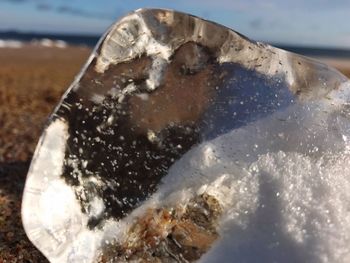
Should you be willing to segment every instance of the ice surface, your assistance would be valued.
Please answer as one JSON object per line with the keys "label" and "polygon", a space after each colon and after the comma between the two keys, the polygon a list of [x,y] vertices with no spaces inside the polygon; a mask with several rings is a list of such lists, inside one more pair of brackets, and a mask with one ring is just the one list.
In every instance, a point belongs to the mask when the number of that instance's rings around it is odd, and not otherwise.
{"label": "ice surface", "polygon": [[186,14],[165,10],[144,9],[136,11],[124,17],[108,30],[52,115],[39,143],[28,174],[22,205],[23,223],[29,238],[51,262],[233,262],[329,262],[344,263],[350,261],[350,167],[350,81],[336,70],[317,62],[261,43],[254,42],[227,28]]}

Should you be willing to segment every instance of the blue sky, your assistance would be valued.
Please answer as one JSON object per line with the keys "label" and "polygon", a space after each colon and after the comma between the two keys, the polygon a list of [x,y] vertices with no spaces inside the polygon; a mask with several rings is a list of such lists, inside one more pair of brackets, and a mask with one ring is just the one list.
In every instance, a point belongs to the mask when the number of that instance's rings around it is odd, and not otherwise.
{"label": "blue sky", "polygon": [[144,7],[157,7],[174,9],[200,16],[227,26],[253,39],[269,42],[286,44],[350,48],[350,0],[209,0],[147,0],[34,0],[0,0],[0,30],[13,30],[62,33],[101,34],[114,20],[132,10]]}

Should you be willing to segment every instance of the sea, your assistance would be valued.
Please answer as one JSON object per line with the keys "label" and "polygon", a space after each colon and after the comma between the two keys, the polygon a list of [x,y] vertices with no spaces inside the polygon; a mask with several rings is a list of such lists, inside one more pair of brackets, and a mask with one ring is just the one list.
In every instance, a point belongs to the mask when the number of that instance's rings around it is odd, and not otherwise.
{"label": "sea", "polygon": [[0,32],[0,43],[3,43],[4,47],[7,43],[7,47],[16,47],[26,43],[45,43],[51,41],[56,44],[58,40],[60,44],[61,43],[66,43],[66,45],[76,45],[81,46],[94,47],[99,40],[100,36],[94,35],[77,35],[59,34],[37,33],[25,33],[13,31],[8,31],[4,32]]}
{"label": "sea", "polygon": [[[39,33],[26,33],[14,31],[6,31],[4,32],[0,32],[0,47],[7,47],[18,48],[22,46],[27,43],[32,43],[47,46],[65,47],[69,45],[73,45],[90,47],[94,47],[99,40],[100,36],[96,35],[75,35],[61,34]],[[279,48],[296,53],[307,56],[323,58],[327,58],[350,59],[350,49],[341,48],[323,47],[302,46],[288,45],[276,43],[269,43],[272,45]]]}

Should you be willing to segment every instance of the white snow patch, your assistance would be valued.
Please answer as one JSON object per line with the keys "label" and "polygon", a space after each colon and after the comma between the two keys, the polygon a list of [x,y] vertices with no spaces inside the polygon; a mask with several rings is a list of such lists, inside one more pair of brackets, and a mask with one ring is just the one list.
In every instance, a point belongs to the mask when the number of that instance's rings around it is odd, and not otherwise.
{"label": "white snow patch", "polygon": [[24,43],[22,41],[12,40],[4,40],[0,39],[0,48],[19,48],[23,47]]}
{"label": "white snow patch", "polygon": [[31,43],[32,45],[46,47],[52,48],[53,47],[59,48],[63,49],[67,47],[68,45],[65,41],[61,40],[56,40],[45,38],[37,40],[32,40]]}
{"label": "white snow patch", "polygon": [[158,191],[142,206],[125,220],[132,220],[132,216],[139,216],[149,207],[161,207],[171,205],[186,204],[193,196],[206,192],[216,197],[222,205],[225,211],[222,217],[219,230],[220,238],[203,258],[198,262],[229,262],[233,259],[238,262],[300,262],[345,263],[350,261],[350,160],[349,141],[343,138],[350,136],[350,113],[349,106],[350,82],[329,94],[332,100],[326,99],[316,102],[292,105],[284,111],[277,113],[200,145],[189,152],[173,165]]}

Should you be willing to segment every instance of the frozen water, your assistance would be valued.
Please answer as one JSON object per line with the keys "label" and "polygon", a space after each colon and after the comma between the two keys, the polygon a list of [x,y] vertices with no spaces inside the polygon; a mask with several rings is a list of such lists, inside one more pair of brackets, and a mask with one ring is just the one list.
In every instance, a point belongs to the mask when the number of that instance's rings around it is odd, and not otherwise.
{"label": "frozen water", "polygon": [[350,261],[350,173],[348,165],[350,158],[350,81],[336,70],[312,60],[250,40],[232,30],[196,17],[172,11],[144,9],[135,11],[120,20],[108,30],[52,115],[38,145],[27,179],[22,206],[23,223],[29,238],[51,262],[126,262],[130,261],[173,262],[328,262],[344,263]]}

